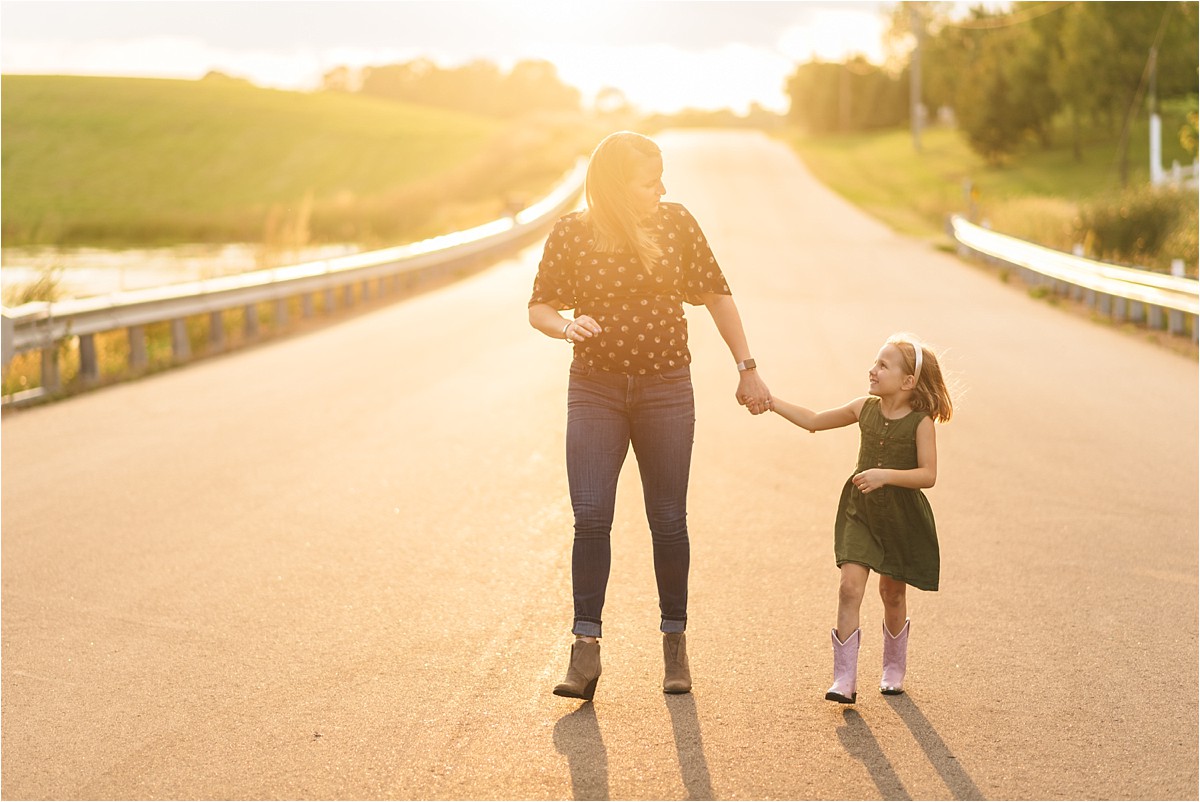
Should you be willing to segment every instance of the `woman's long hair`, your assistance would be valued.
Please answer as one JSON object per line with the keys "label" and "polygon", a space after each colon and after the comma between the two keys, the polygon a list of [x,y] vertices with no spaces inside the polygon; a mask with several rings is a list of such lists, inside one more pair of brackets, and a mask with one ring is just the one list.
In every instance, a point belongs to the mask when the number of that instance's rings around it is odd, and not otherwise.
{"label": "woman's long hair", "polygon": [[950,392],[945,381],[937,356],[932,349],[920,343],[916,338],[906,334],[897,334],[890,337],[887,342],[896,346],[904,360],[904,371],[910,375],[916,373],[916,346],[921,348],[922,364],[910,402],[913,409],[925,412],[938,422],[945,422],[951,419],[953,408]]}
{"label": "woman's long hair", "polygon": [[635,166],[644,158],[661,157],[661,150],[654,141],[637,133],[621,131],[609,135],[598,144],[591,156],[585,180],[585,193],[588,207],[582,218],[590,225],[597,251],[614,251],[623,246],[630,248],[637,254],[647,270],[653,271],[662,256],[662,250],[655,237],[652,229],[640,220],[628,191],[628,183],[632,179]]}

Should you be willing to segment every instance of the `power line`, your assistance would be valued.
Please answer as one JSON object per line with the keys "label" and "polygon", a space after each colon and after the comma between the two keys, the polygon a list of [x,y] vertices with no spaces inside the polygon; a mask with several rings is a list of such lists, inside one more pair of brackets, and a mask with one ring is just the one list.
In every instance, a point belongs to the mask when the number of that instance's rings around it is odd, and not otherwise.
{"label": "power line", "polygon": [[1047,2],[1038,7],[1032,7],[1016,13],[1012,13],[1002,16],[989,17],[955,22],[945,22],[941,27],[968,30],[987,30],[1004,28],[1027,23],[1032,20],[1060,10],[1074,4],[1073,2]]}

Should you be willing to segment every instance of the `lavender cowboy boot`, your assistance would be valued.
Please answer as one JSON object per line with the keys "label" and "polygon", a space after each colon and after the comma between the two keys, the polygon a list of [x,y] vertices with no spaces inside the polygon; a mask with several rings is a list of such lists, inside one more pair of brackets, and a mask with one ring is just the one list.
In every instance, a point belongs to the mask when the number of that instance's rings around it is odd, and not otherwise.
{"label": "lavender cowboy boot", "polygon": [[884,623],[883,628],[883,669],[880,690],[883,695],[898,695],[904,692],[902,686],[906,670],[907,645],[910,627],[910,622],[907,618],[899,634],[892,636]]}
{"label": "lavender cowboy boot", "polygon": [[825,695],[825,699],[850,705],[856,701],[856,677],[859,648],[861,637],[861,630],[857,629],[843,642],[838,640],[837,629],[832,629],[831,633],[834,655],[834,682]]}

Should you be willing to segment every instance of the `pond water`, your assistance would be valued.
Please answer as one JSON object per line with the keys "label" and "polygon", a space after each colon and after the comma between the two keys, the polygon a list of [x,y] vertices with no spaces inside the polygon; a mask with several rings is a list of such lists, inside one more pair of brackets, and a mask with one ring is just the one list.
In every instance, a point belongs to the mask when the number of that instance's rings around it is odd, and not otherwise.
{"label": "pond water", "polygon": [[269,258],[264,255],[262,246],[255,244],[226,244],[222,245],[191,245],[160,248],[113,250],[94,248],[0,248],[0,285],[7,300],[12,289],[35,282],[47,271],[55,276],[65,298],[80,298],[120,291],[160,286],[241,273],[258,269],[297,264],[342,256],[359,252],[359,246],[347,244],[317,246],[280,253]]}

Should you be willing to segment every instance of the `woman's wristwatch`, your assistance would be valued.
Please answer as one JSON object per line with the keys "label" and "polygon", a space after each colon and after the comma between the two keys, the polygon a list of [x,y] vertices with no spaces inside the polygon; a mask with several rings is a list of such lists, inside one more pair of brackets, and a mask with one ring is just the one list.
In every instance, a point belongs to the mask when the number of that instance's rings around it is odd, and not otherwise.
{"label": "woman's wristwatch", "polygon": [[754,358],[748,358],[743,361],[737,363],[737,368],[739,372],[744,372],[756,369],[756,364]]}

